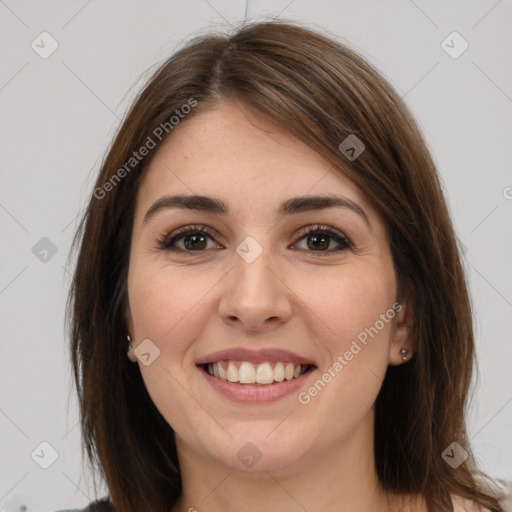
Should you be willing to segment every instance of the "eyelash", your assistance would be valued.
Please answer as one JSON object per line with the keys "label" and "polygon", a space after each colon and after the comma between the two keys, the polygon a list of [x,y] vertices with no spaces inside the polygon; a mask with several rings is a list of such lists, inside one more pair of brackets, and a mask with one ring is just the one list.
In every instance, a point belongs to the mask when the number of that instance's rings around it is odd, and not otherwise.
{"label": "eyelash", "polygon": [[[196,253],[201,253],[207,251],[205,249],[194,251],[182,249],[178,249],[172,246],[179,240],[182,239],[187,235],[194,234],[199,234],[206,235],[213,239],[216,235],[211,229],[203,225],[194,225],[181,228],[174,232],[161,238],[157,242],[158,249],[174,252],[180,252],[190,257]],[[298,241],[312,234],[317,234],[326,235],[330,237],[342,247],[325,251],[310,251],[303,249],[316,255],[322,256],[340,252],[341,251],[352,248],[351,242],[340,232],[328,226],[322,225],[316,225],[303,228],[296,234]]]}

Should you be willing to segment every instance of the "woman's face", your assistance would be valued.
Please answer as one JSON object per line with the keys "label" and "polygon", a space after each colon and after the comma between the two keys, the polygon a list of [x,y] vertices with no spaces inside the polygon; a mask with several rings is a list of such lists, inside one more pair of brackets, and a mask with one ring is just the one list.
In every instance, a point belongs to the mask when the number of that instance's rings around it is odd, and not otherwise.
{"label": "woman's face", "polygon": [[[205,111],[179,125],[156,154],[138,191],[128,274],[129,309],[126,320],[136,350],[129,353],[130,360],[138,362],[145,385],[156,407],[175,431],[178,451],[242,471],[276,471],[358,445],[372,447],[373,406],[388,365],[402,363],[401,348],[409,348],[402,305],[395,304],[397,291],[393,263],[382,220],[356,185],[333,169],[320,155],[285,131],[255,120],[232,103],[225,103],[210,111]],[[314,196],[338,198],[338,204],[325,208],[321,201],[308,201]],[[172,200],[173,196],[187,197],[204,196],[207,200]],[[189,234],[174,235],[188,227]]]}

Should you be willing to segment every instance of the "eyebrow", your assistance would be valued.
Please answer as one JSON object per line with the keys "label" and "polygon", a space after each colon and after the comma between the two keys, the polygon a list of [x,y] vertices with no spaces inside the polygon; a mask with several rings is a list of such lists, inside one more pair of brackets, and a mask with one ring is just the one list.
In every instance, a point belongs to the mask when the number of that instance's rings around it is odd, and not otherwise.
{"label": "eyebrow", "polygon": [[[281,216],[306,212],[323,210],[331,208],[340,208],[347,209],[357,214],[365,221],[368,226],[371,226],[368,216],[360,206],[348,198],[337,196],[312,195],[314,196],[299,196],[290,198],[282,202],[277,211],[277,215]],[[171,196],[164,196],[159,199],[149,208],[144,217],[143,223],[146,223],[160,211],[167,209],[174,208],[197,211],[224,216],[229,215],[229,208],[222,200],[202,195],[175,195]]]}

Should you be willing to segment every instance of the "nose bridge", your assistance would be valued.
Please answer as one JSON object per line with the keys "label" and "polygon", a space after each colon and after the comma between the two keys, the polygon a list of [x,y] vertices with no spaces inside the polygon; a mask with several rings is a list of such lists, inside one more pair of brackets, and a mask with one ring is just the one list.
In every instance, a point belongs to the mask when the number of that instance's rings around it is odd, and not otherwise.
{"label": "nose bridge", "polygon": [[272,258],[270,257],[271,251],[267,242],[265,248],[254,238],[249,236],[245,239],[237,246],[236,251],[234,275],[234,286],[233,291],[239,295],[238,299],[240,303],[248,302],[255,305],[259,303],[268,302],[277,291],[276,283],[274,282],[277,278],[275,274],[270,268]]}
{"label": "nose bridge", "polygon": [[246,293],[263,298],[265,293],[269,293],[274,286],[272,282],[276,277],[270,268],[271,263],[270,252],[268,248],[264,250],[257,247],[254,242],[247,240],[238,245],[236,250],[237,256],[235,259],[235,285]]}
{"label": "nose bridge", "polygon": [[[285,322],[291,314],[291,309],[287,289],[278,273],[276,260],[271,257],[272,251],[268,246],[264,248],[255,238],[249,236],[240,243],[236,248],[230,280],[223,293],[219,309],[219,313],[223,318],[233,320],[237,319],[250,329],[259,329],[267,320],[276,318]],[[266,245],[270,237],[265,237]]]}

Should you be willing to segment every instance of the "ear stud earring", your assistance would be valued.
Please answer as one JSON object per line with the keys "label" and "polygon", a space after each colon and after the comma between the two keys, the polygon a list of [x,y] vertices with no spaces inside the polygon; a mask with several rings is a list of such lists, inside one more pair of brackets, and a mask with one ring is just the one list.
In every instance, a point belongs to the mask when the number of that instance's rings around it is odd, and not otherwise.
{"label": "ear stud earring", "polygon": [[131,339],[130,335],[127,335],[127,339],[129,343],[128,346],[128,352],[132,350],[133,348],[133,346],[131,344]]}
{"label": "ear stud earring", "polygon": [[406,355],[408,352],[408,350],[404,348],[400,350],[402,351],[401,352],[403,356],[402,358],[404,362],[405,361],[407,360],[407,356]]}

